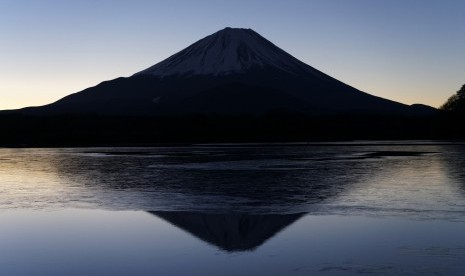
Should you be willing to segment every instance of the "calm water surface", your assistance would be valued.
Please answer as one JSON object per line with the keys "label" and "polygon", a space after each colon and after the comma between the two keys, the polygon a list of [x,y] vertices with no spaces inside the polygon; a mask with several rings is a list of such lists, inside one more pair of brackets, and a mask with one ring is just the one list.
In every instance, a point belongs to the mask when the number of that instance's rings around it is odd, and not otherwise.
{"label": "calm water surface", "polygon": [[465,146],[451,143],[409,142],[363,142],[339,144],[277,145],[203,145],[186,147],[43,149],[0,149],[0,275],[277,275],[352,275],[363,274],[386,275],[462,275],[465,267]]}

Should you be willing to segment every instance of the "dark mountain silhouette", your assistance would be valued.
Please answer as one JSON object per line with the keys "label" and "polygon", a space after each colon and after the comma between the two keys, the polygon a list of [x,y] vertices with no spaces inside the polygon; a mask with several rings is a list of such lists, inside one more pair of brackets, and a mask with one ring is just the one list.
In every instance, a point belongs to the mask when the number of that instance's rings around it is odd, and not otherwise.
{"label": "dark mountain silhouette", "polygon": [[156,212],[150,212],[150,213],[165,220],[175,226],[210,244],[214,245],[223,250],[232,252],[237,251],[246,251],[253,250],[261,245],[282,230],[302,217],[305,213],[291,214],[265,214],[261,215],[255,214],[236,213],[222,214],[212,214],[196,212]]}
{"label": "dark mountain silhouette", "polygon": [[8,112],[15,114],[38,115],[61,115],[65,114],[119,116],[183,116],[195,114],[220,115],[261,115],[278,111],[311,115],[350,114],[416,115],[431,111],[412,107],[362,92],[335,79],[298,60],[252,30],[246,29],[225,28],[196,42],[190,46],[157,64],[130,77],[111,80],[63,98],[54,103],[45,106],[28,108]]}
{"label": "dark mountain silhouette", "polygon": [[376,139],[424,139],[447,138],[441,128],[444,124],[437,118],[436,109],[422,105],[409,106],[362,92],[335,79],[298,60],[252,30],[226,28],[202,39],[176,54],[153,66],[126,78],[117,78],[68,96],[48,105],[0,112],[0,125],[4,131],[0,137],[0,145],[13,146],[60,146],[153,145],[159,143],[225,142],[276,142],[322,140]]}

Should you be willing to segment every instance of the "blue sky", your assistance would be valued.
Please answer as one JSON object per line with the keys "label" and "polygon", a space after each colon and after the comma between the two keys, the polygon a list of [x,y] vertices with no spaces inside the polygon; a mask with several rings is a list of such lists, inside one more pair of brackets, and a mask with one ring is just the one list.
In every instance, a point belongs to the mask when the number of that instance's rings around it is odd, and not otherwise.
{"label": "blue sky", "polygon": [[438,106],[459,89],[465,81],[465,0],[434,1],[430,0],[391,0],[387,1],[359,0],[325,0],[209,1],[205,0],[189,1],[138,1],[98,0],[88,1],[40,0],[0,0],[0,109],[4,109],[45,104],[103,81],[121,76],[129,76],[158,62],[204,37],[226,26],[252,28],[281,48],[308,64],[348,84],[368,93],[409,104],[420,103]]}

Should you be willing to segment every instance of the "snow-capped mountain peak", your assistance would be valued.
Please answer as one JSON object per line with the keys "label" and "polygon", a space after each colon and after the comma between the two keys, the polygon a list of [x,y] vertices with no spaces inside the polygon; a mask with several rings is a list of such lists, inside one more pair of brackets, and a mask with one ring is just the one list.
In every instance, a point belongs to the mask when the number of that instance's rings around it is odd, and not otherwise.
{"label": "snow-capped mountain peak", "polygon": [[137,73],[134,75],[149,75],[162,77],[176,75],[225,75],[235,73],[244,73],[251,69],[270,67],[295,74],[312,71],[313,74],[318,74],[319,72],[288,54],[254,31],[250,29],[232,28],[228,27],[204,38],[198,41],[181,51],[147,69]]}

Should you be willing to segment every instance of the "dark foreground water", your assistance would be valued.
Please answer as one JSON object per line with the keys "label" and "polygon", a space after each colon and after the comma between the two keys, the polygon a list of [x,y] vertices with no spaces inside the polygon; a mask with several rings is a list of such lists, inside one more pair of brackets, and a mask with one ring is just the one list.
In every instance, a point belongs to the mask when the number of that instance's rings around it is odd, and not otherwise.
{"label": "dark foreground water", "polygon": [[207,145],[187,147],[155,148],[11,149],[0,149],[0,275],[352,275],[362,274],[385,275],[464,275],[465,265],[465,146],[451,143],[409,142],[363,142],[339,144],[277,145]]}

